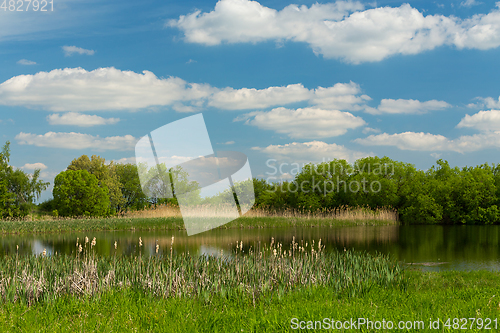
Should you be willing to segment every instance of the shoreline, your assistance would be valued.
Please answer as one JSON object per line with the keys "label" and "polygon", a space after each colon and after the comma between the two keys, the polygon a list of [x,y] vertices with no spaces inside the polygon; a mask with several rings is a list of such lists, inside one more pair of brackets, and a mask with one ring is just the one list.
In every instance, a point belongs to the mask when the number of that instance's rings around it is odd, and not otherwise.
{"label": "shoreline", "polygon": [[[47,233],[70,232],[106,231],[163,230],[185,230],[184,224],[182,218],[178,217],[114,217],[110,218],[72,219],[21,221],[14,221],[0,220],[0,235],[38,234]],[[221,226],[215,229],[243,229],[264,228],[301,227],[332,227],[355,226],[365,226],[400,225],[399,221],[387,220],[365,219],[338,219],[307,217],[242,217]]]}

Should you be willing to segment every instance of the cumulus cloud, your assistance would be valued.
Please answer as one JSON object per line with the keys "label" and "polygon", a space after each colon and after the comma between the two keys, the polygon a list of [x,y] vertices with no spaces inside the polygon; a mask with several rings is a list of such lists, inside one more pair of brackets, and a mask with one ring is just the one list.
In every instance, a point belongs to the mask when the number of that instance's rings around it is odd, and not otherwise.
{"label": "cumulus cloud", "polygon": [[457,126],[457,128],[473,128],[482,131],[500,131],[500,110],[490,110],[488,111],[480,111],[473,115],[466,115],[460,122]]}
{"label": "cumulus cloud", "polygon": [[389,134],[385,133],[377,135],[371,135],[366,138],[358,138],[353,141],[366,146],[394,146],[402,150],[425,151],[453,151],[461,153],[470,152],[491,148],[500,148],[500,131],[491,131],[469,136],[460,136],[459,138],[451,140],[441,135],[436,135],[428,133],[422,133],[408,132],[393,134]]}
{"label": "cumulus cloud", "polygon": [[206,84],[189,83],[177,77],[158,78],[151,72],[145,70],[142,74],[129,71],[122,71],[111,67],[87,71],[81,68],[56,69],[49,72],[40,72],[33,75],[22,75],[16,76],[0,84],[0,105],[14,105],[59,112],[66,111],[76,112],[114,110],[134,110],[157,106],[169,106],[177,112],[197,112],[207,107],[211,107],[227,110],[260,109],[300,102],[326,109],[354,111],[366,109],[366,101],[372,100],[369,96],[361,94],[361,87],[354,82],[344,83],[337,83],[330,87],[305,88],[302,84],[293,84],[285,86],[274,86],[262,89],[248,88],[235,89],[230,87],[219,89]]}
{"label": "cumulus cloud", "polygon": [[22,60],[17,61],[17,64],[24,65],[34,65],[38,64],[36,62],[25,59],[20,59]]}
{"label": "cumulus cloud", "polygon": [[195,102],[201,98],[205,98],[214,91],[210,86],[190,83],[176,77],[158,78],[151,72],[145,71],[141,74],[130,71],[122,71],[111,67],[87,71],[81,68],[56,69],[49,72],[40,72],[33,75],[22,75],[16,76],[0,84],[0,105],[16,105],[31,108],[39,108],[56,112],[67,111],[82,112],[82,111],[138,109],[154,106],[172,105],[184,101]]}
{"label": "cumulus cloud", "polygon": [[295,163],[316,163],[326,161],[330,161],[334,159],[344,159],[349,162],[353,162],[358,159],[369,156],[373,156],[373,153],[368,153],[351,150],[342,145],[338,145],[334,143],[330,144],[320,141],[312,141],[310,142],[301,143],[295,142],[282,145],[270,145],[264,148],[258,147],[254,147],[253,150],[258,150],[277,160],[288,161]]}
{"label": "cumulus cloud", "polygon": [[426,113],[430,111],[438,110],[442,110],[446,108],[451,107],[451,105],[443,101],[433,100],[422,102],[417,100],[409,99],[410,100],[402,99],[382,99],[380,104],[377,108],[373,108],[367,107],[365,112],[376,115],[383,114],[422,114]]}
{"label": "cumulus cloud", "polygon": [[271,87],[258,90],[259,89],[250,88],[234,89],[229,87],[217,92],[211,97],[208,103],[211,106],[223,109],[231,109],[235,110],[246,109],[264,108],[275,105],[286,104],[308,100],[311,96],[310,91],[301,84],[293,84],[288,86],[278,87]]}
{"label": "cumulus cloud", "polygon": [[33,145],[39,147],[61,148],[68,149],[78,149],[113,150],[134,150],[135,146],[137,140],[131,135],[108,137],[101,138],[100,136],[94,136],[86,134],[72,132],[68,133],[58,132],[48,132],[42,135],[20,132],[15,138],[20,145]]}
{"label": "cumulus cloud", "polygon": [[215,93],[209,98],[208,105],[222,109],[240,110],[245,109],[256,109],[289,104],[299,102],[307,102],[311,105],[315,105],[323,108],[355,111],[363,109],[366,102],[372,99],[366,95],[361,95],[361,90],[358,84],[351,82],[349,83],[338,83],[333,86],[327,88],[321,87],[314,89],[307,89],[301,84],[294,84],[279,87],[275,86],[262,89],[247,88],[235,89],[229,87]]}
{"label": "cumulus cloud", "polygon": [[256,109],[307,101],[309,104],[319,106],[323,108],[354,111],[363,109],[365,102],[372,99],[366,95],[360,95],[361,90],[358,84],[351,82],[349,83],[338,83],[331,87],[318,87],[315,89],[307,89],[301,84],[293,84],[285,86],[275,86],[262,89],[247,88],[235,89],[229,87],[215,93],[209,98],[208,105],[222,109],[240,110],[245,109]]}
{"label": "cumulus cloud", "polygon": [[[453,16],[433,15],[424,16],[423,13],[407,4],[396,7],[379,7],[365,10],[364,5],[358,2],[346,1],[323,4],[314,3],[311,7],[290,5],[279,11],[262,5],[258,2],[246,0],[219,0],[212,11],[204,14],[200,11],[180,16],[178,20],[170,20],[166,25],[181,30],[186,42],[203,44],[209,46],[224,43],[255,43],[269,40],[301,42],[307,43],[316,54],[321,54],[327,58],[341,59],[347,62],[355,63],[379,61],[396,54],[417,54],[444,45],[450,45],[459,48],[475,48],[483,50],[498,47],[500,43],[500,12],[497,8],[486,14],[479,14],[467,19],[461,19]],[[474,3],[469,0],[465,3]]]}
{"label": "cumulus cloud", "polygon": [[72,125],[82,127],[89,127],[98,125],[115,124],[121,120],[117,118],[105,118],[95,115],[87,115],[74,112],[69,112],[62,114],[53,114],[46,117],[50,125]]}
{"label": "cumulus cloud", "polygon": [[345,134],[348,130],[357,128],[366,124],[362,117],[357,117],[348,112],[344,112],[336,110],[326,110],[314,108],[290,109],[280,107],[267,112],[258,111],[249,113],[235,119],[235,121],[239,121],[246,120],[245,124],[255,126],[261,129],[273,130],[279,133],[286,134],[292,138],[322,138],[338,136]]}
{"label": "cumulus cloud", "polygon": [[72,46],[63,46],[62,48],[65,54],[65,56],[71,56],[76,53],[82,55],[94,55],[95,51],[94,50],[86,49],[80,47]]}
{"label": "cumulus cloud", "polygon": [[37,163],[29,164],[31,163],[27,163],[20,169],[29,170],[35,170],[37,169],[42,170],[47,169],[47,166],[45,164],[41,163]]}

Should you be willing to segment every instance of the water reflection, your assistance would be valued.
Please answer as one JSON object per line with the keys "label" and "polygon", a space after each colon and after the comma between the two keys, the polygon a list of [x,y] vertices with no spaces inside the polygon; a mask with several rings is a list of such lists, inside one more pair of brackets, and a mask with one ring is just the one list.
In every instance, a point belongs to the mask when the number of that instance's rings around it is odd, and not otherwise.
{"label": "water reflection", "polygon": [[[402,262],[418,264],[413,266],[426,270],[458,269],[463,270],[483,269],[500,271],[500,226],[357,226],[351,227],[292,228],[212,230],[208,232],[188,237],[185,231],[134,231],[73,233],[28,235],[5,235],[0,237],[0,255],[16,254],[23,255],[40,255],[45,249],[48,256],[56,253],[76,255],[78,250],[76,246],[77,238],[85,251],[107,256],[122,255],[131,256],[142,255],[156,255],[156,245],[160,255],[170,255],[171,245],[173,255],[185,252],[201,255],[228,255],[233,252],[238,242],[243,242],[243,252],[247,253],[250,248],[258,250],[260,246],[269,245],[272,237],[287,249],[294,236],[296,241],[311,244],[313,240],[317,243],[321,239],[326,251],[349,249],[353,249],[371,252],[389,253]],[[95,236],[97,244],[91,249],[90,242]],[[139,248],[139,236],[142,240],[143,246]],[[85,237],[90,241],[85,244]],[[172,235],[175,239],[172,246]],[[116,250],[114,244],[116,240],[117,244]]]}

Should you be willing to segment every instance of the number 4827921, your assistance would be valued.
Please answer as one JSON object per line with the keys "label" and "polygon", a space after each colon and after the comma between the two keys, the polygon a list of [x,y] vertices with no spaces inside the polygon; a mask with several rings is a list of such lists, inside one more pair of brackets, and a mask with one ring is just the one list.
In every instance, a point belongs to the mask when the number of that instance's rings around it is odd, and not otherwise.
{"label": "number 4827921", "polygon": [[27,11],[40,11],[44,12],[49,11],[53,11],[53,0],[4,0],[0,6],[0,10],[9,11],[16,11],[20,12]]}

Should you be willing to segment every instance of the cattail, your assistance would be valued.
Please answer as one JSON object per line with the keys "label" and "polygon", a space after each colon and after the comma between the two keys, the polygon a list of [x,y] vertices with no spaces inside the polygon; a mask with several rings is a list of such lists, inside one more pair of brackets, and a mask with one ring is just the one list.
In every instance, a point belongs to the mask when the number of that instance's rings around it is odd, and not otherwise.
{"label": "cattail", "polygon": [[46,256],[46,252],[47,253],[45,248],[42,253],[43,256]]}
{"label": "cattail", "polygon": [[19,245],[16,245],[17,252],[19,249]]}
{"label": "cattail", "polygon": [[159,246],[157,243],[156,248],[156,252],[157,254],[159,250]]}
{"label": "cattail", "polygon": [[240,245],[240,250],[241,252],[243,248],[243,244],[241,240]]}
{"label": "cattail", "polygon": [[171,245],[173,245],[174,241],[174,236],[172,236],[171,241]]}
{"label": "cattail", "polygon": [[88,237],[85,237],[85,243],[86,245],[89,241]]}
{"label": "cattail", "polygon": [[94,237],[91,243],[91,248],[96,245],[96,238]]}
{"label": "cattail", "polygon": [[273,251],[274,256],[276,257],[277,255],[277,251],[275,248]]}
{"label": "cattail", "polygon": [[139,239],[139,247],[142,247],[142,240],[140,236]]}
{"label": "cattail", "polygon": [[79,239],[77,236],[76,247],[80,246],[79,245]]}
{"label": "cattail", "polygon": [[79,253],[83,252],[81,251],[83,250],[81,245],[79,245]]}
{"label": "cattail", "polygon": [[115,241],[114,243],[115,251],[117,248],[117,241]]}

